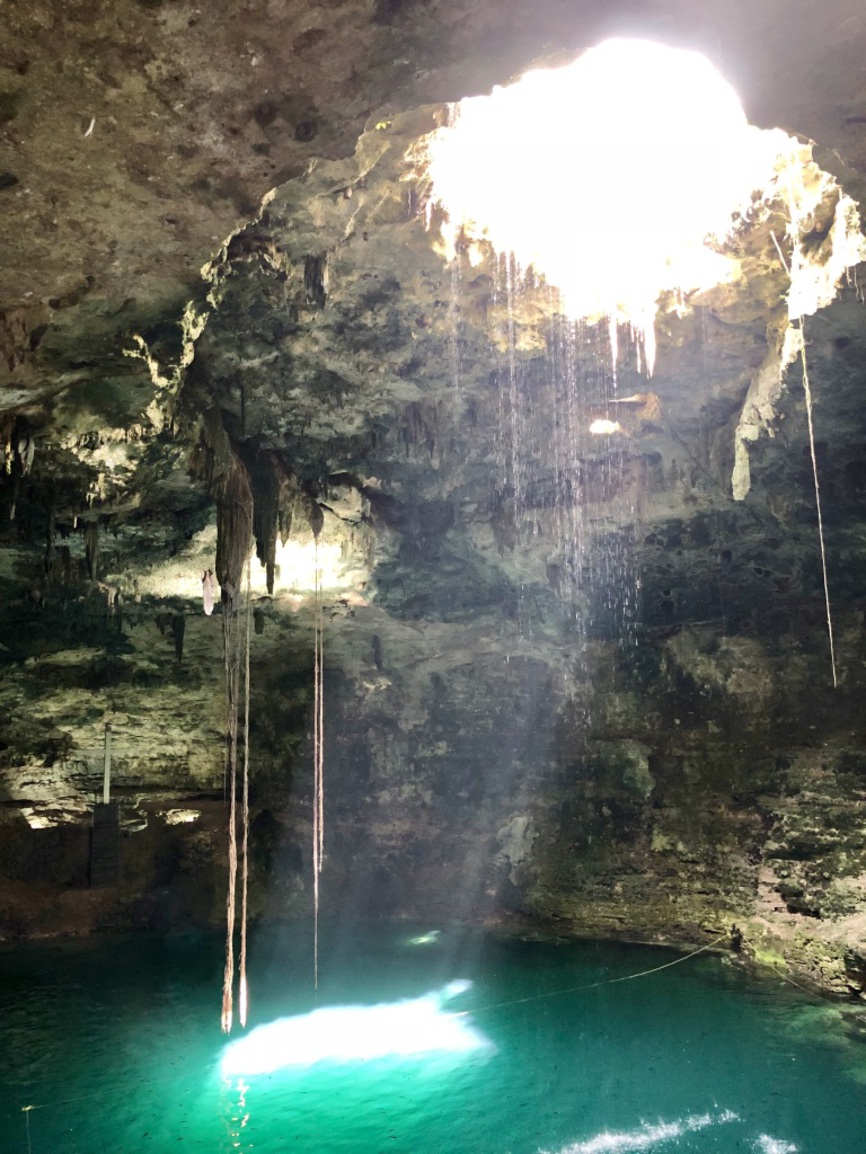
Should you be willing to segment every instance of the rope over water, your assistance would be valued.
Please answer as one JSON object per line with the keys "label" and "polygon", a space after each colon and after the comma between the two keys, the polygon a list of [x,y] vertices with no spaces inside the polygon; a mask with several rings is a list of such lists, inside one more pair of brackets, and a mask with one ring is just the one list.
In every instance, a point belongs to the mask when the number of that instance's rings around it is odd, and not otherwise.
{"label": "rope over water", "polygon": [[460,1017],[533,1002],[540,1000],[599,988],[648,976],[682,963],[730,939],[730,935],[725,933],[712,941],[683,956],[658,966],[635,973],[615,978],[605,979],[584,985],[540,993],[525,997],[453,1013],[452,1017]]}

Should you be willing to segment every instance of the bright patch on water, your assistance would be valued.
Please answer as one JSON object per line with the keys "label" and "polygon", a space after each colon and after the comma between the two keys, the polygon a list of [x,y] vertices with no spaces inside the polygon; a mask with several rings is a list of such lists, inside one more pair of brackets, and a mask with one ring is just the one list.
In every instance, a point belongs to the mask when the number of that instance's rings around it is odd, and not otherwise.
{"label": "bright patch on water", "polygon": [[663,291],[704,289],[737,275],[733,264],[715,249],[732,230],[732,216],[773,181],[780,154],[803,150],[781,130],[763,131],[748,124],[737,94],[702,54],[646,41],[613,38],[588,51],[567,67],[529,72],[517,83],[459,103],[454,123],[436,132],[430,141],[428,164],[434,197],[448,214],[443,233],[448,254],[454,254],[461,233],[488,239],[498,252],[512,252],[523,269],[532,267],[560,290],[564,311],[574,318],[611,318],[643,334],[649,372],[653,368],[655,304]]}
{"label": "bright patch on water", "polygon": [[[334,925],[321,927],[319,1007],[310,981],[310,937],[296,928],[255,930],[250,945],[253,1029],[225,1043],[217,1018],[223,961],[219,936],[141,937],[0,947],[0,1148],[8,1154],[369,1154],[861,1154],[866,1126],[866,1086],[847,1071],[866,1068],[866,1046],[843,1027],[856,1008],[823,1007],[787,985],[753,983],[718,959],[704,956],[635,981],[577,989],[644,971],[675,957],[668,951],[583,942],[564,945],[514,941],[443,928],[434,949],[406,949],[406,937],[428,933],[430,927]],[[222,1055],[288,1022],[291,1046],[306,1032],[303,1060],[343,1043],[357,1024],[350,1057],[326,1057],[311,1064],[260,1064],[258,1073],[224,1073]],[[490,1041],[483,1049],[414,1051],[416,1033],[402,1041],[406,1014],[439,1028],[438,1017],[473,1029]],[[335,1030],[314,1028],[330,1018]]]}
{"label": "bright patch on water", "polygon": [[432,930],[421,934],[411,936],[406,940],[406,944],[412,946],[422,946],[435,944],[441,935],[441,930]]}
{"label": "bright patch on water", "polygon": [[792,1143],[781,1140],[765,1135],[760,1135],[755,1144],[755,1150],[762,1154],[797,1154],[798,1147]]}
{"label": "bright patch on water", "polygon": [[221,1067],[224,1075],[253,1075],[270,1074],[289,1067],[306,1067],[325,1062],[338,1063],[361,1062],[393,1057],[418,1059],[435,1052],[464,1054],[492,1048],[490,1041],[472,1025],[470,1018],[444,1009],[445,1003],[470,989],[472,982],[456,980],[439,990],[418,998],[368,1006],[360,1005],[332,1006],[258,1026],[248,1035],[228,1044],[222,1058]]}
{"label": "bright patch on water", "polygon": [[626,1154],[633,1151],[647,1151],[685,1135],[724,1123],[738,1121],[737,1116],[728,1110],[718,1115],[706,1114],[688,1117],[679,1121],[643,1125],[638,1130],[617,1133],[603,1132],[590,1139],[567,1146],[560,1154]]}

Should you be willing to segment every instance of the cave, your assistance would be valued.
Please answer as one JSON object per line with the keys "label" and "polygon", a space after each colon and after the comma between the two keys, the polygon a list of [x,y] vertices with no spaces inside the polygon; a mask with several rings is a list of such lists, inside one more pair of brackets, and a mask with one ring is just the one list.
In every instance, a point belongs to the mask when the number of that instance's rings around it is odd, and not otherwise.
{"label": "cave", "polygon": [[[700,1028],[717,1032],[741,987],[777,1004],[828,1050],[822,1105],[782,1082],[767,1095],[803,1096],[802,1114],[747,1121],[734,1074],[724,1095],[628,1117],[613,1110],[612,1081],[576,1123],[550,1120],[541,1097],[526,1112],[549,1120],[490,1145],[471,1129],[428,1138],[318,1130],[314,1112],[292,1121],[295,1149],[603,1151],[739,1149],[854,1154],[866,1111],[866,716],[866,351],[866,17],[861,0],[669,1],[515,0],[259,0],[197,8],[184,0],[37,0],[0,7],[0,591],[0,965],[11,1000],[61,989],[112,972],[104,1007],[123,1022],[140,989],[171,1013],[151,974],[188,967],[192,1004],[237,1039],[246,1019],[246,968],[275,999],[277,969],[304,991],[296,1010],[353,1000],[338,962],[369,980],[361,1011],[391,1002],[453,1034],[442,1047],[494,1049],[460,999],[475,997],[458,965],[507,975],[480,1004],[537,1000],[552,1030],[557,989],[593,989],[681,963],[709,976]],[[16,1150],[84,1150],[109,1138],[34,1105],[48,1031],[10,1003],[10,1078],[8,1129]],[[196,1149],[285,1150],[283,1134],[248,1135],[243,1090],[221,1100],[222,1128],[184,1131]],[[179,1138],[175,1116],[162,1127],[125,1118],[115,1149],[160,1149]],[[544,92],[598,60],[597,88],[518,108],[517,90]],[[382,1059],[362,1048],[342,1054],[330,1097],[377,1096],[351,1081],[351,1062]],[[594,1036],[617,1038],[610,991],[587,1014]],[[680,995],[664,986],[647,1031],[660,1038]],[[655,1067],[650,1042],[635,1042],[621,1077]],[[653,1000],[649,985],[613,986],[633,1015]],[[763,1026],[746,1009],[739,1046],[760,1050]],[[413,959],[435,995],[413,987],[393,959]],[[699,81],[710,75],[733,126],[703,100]],[[807,1113],[839,1107],[846,1118],[811,1132]],[[390,1026],[361,1012],[358,1037],[386,1036]],[[264,1026],[250,978],[251,1026],[228,1056]],[[331,1019],[317,1017],[304,1046],[317,1054]],[[259,1053],[230,1074],[273,1076]],[[90,1093],[101,1116],[110,1076],[97,1074]],[[186,1061],[154,1024],[147,1044]],[[443,1112],[426,1101],[420,1114],[435,1131]]]}

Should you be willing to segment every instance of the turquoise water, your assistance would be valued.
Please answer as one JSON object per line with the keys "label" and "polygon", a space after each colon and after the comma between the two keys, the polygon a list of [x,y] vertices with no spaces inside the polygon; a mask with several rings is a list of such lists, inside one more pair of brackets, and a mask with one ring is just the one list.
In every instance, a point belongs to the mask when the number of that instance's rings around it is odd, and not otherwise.
{"label": "turquoise water", "polygon": [[[866,1150],[866,1044],[862,1011],[818,1003],[784,985],[755,983],[720,959],[704,955],[640,979],[560,994],[660,965],[678,956],[664,950],[591,943],[543,944],[447,930],[416,942],[429,927],[333,926],[322,937],[318,1014],[271,1030],[270,1045],[252,1056],[234,1053],[236,1066],[266,1065],[271,1072],[222,1071],[226,1042],[219,1030],[222,946],[216,936],[136,937],[3,947],[0,958],[0,1150],[44,1154],[187,1151],[322,1154],[624,1154],[631,1151],[786,1154],[864,1154]],[[251,1027],[314,1012],[309,936],[281,927],[251,935]],[[362,1007],[339,1015],[333,1006]]]}

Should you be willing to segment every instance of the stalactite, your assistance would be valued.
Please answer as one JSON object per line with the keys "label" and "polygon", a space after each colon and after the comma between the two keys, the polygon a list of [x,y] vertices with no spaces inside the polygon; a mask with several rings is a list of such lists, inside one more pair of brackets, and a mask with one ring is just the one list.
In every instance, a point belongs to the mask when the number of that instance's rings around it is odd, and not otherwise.
{"label": "stalactite", "polygon": [[210,616],[213,614],[214,604],[213,571],[209,569],[202,571],[202,587],[203,611],[205,615]]}
{"label": "stalactite", "polygon": [[252,493],[246,468],[233,453],[230,466],[222,481],[217,501],[217,526],[216,575],[221,587],[224,606],[231,611],[235,608],[241,587],[244,567],[249,552],[252,535],[253,511]]}
{"label": "stalactite", "polygon": [[16,518],[18,500],[20,495],[21,479],[21,474],[17,469],[13,469],[12,476],[12,492],[9,515],[9,521],[14,522]]}
{"label": "stalactite", "polygon": [[95,520],[86,522],[84,529],[85,552],[86,564],[88,576],[92,581],[96,581],[98,576],[99,523]]}
{"label": "stalactite", "polygon": [[328,290],[328,253],[306,255],[304,266],[304,284],[307,303],[319,309],[324,308],[327,300]]}
{"label": "stalactite", "polygon": [[73,566],[72,555],[69,546],[64,544],[57,548],[57,568],[61,585],[64,590],[64,601],[65,599],[65,593],[72,581]]}
{"label": "stalactite", "polygon": [[17,453],[21,466],[22,476],[26,477],[30,473],[35,455],[35,440],[29,428],[23,424],[19,433],[17,447]]}
{"label": "stalactite", "polygon": [[198,443],[191,452],[189,460],[189,469],[193,476],[204,481],[212,492],[218,496],[223,483],[230,470],[234,455],[229,438],[222,424],[222,418],[218,408],[212,407],[203,413]]}
{"label": "stalactite", "polygon": [[55,547],[56,499],[54,484],[52,480],[49,484],[49,491],[45,543],[44,569],[50,580],[53,568]]}
{"label": "stalactite", "polygon": [[265,569],[267,593],[272,594],[274,586],[276,555],[276,546],[279,530],[281,487],[283,479],[279,466],[270,454],[258,460],[251,470],[251,482],[254,498],[253,531],[255,539],[257,557]]}
{"label": "stalactite", "polygon": [[0,418],[0,443],[3,449],[3,470],[7,475],[11,474],[15,457],[13,435],[16,417],[13,413],[5,413]]}
{"label": "stalactite", "polygon": [[177,614],[172,617],[171,626],[174,643],[176,660],[181,663],[183,658],[183,654],[185,630],[185,618],[183,614]]}
{"label": "stalactite", "polygon": [[300,496],[308,522],[317,541],[324,524],[324,514],[322,509],[316,500],[307,493],[302,491]]}
{"label": "stalactite", "polygon": [[30,425],[26,418],[19,415],[7,417],[0,426],[0,441],[4,446],[4,472],[12,477],[12,491],[9,512],[10,523],[15,521],[22,479],[27,477],[32,468],[35,452],[35,438]]}

